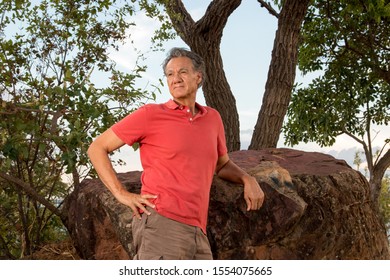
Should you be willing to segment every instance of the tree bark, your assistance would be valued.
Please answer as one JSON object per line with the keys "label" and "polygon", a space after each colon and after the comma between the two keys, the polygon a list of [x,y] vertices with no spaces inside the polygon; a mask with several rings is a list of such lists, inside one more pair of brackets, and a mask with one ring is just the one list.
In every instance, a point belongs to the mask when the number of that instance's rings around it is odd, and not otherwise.
{"label": "tree bark", "polygon": [[371,191],[371,198],[376,208],[379,209],[379,198],[381,191],[382,184],[382,180],[386,171],[390,166],[390,150],[388,150],[373,167],[373,171],[370,171],[371,175],[371,177],[369,183]]}
{"label": "tree bark", "polygon": [[227,146],[229,152],[241,149],[240,148],[239,118],[235,99],[229,85],[223,68],[223,64],[220,49],[220,44],[224,28],[227,22],[228,18],[241,3],[241,0],[215,0],[210,3],[205,14],[199,21],[195,22],[180,0],[174,0],[165,5],[172,22],[174,28],[181,38],[190,48],[204,59],[206,68],[206,77],[203,84],[203,91],[207,105],[214,108],[219,111],[224,124]]}
{"label": "tree bark", "polygon": [[276,33],[270,66],[261,108],[257,121],[249,148],[253,150],[258,150],[264,148],[275,148],[279,139],[283,123],[288,107],[295,78],[296,70],[300,31],[310,0],[285,0],[282,9],[278,18],[278,28]]}

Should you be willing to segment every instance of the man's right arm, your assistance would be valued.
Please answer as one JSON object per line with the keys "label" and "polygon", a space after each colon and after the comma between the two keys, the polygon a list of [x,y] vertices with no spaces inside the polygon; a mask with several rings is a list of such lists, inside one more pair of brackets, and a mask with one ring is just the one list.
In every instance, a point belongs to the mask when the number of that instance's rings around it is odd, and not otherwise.
{"label": "man's right arm", "polygon": [[150,214],[145,207],[146,205],[154,208],[154,205],[148,200],[157,197],[153,195],[141,195],[128,192],[119,180],[114,169],[111,161],[109,157],[110,153],[122,147],[125,143],[110,129],[107,130],[93,141],[88,150],[88,155],[100,179],[103,183],[110,191],[119,202],[131,208],[136,217],[141,218],[138,209],[143,210],[146,214]]}

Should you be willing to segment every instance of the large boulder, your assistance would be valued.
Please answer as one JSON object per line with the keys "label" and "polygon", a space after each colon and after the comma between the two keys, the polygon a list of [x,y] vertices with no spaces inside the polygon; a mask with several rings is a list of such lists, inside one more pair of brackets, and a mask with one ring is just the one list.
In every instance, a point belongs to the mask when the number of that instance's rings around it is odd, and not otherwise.
{"label": "large boulder", "polygon": [[[369,187],[366,179],[358,172],[350,168],[345,162],[321,153],[299,151],[290,149],[265,149],[260,151],[238,151],[230,154],[231,159],[238,165],[256,177],[265,193],[265,201],[261,210],[247,212],[241,186],[227,182],[215,177],[212,184],[210,201],[208,235],[215,259],[390,259],[389,246],[384,226],[370,202]],[[65,223],[81,257],[85,259],[128,259],[133,257],[131,226],[132,214],[130,209],[117,202],[98,179],[86,179],[66,200],[62,210],[67,216]],[[118,174],[119,178],[130,192],[139,192],[141,186],[140,179],[141,172],[133,172]]]}

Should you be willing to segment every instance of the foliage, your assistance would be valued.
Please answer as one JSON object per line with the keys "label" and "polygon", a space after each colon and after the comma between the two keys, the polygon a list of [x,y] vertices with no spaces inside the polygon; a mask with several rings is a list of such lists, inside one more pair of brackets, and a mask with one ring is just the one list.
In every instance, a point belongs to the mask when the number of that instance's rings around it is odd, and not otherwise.
{"label": "foliage", "polygon": [[[0,254],[9,258],[18,258],[29,253],[43,242],[58,237],[53,235],[53,229],[62,227],[58,216],[60,212],[55,211],[71,188],[62,182],[63,173],[72,173],[73,183],[77,185],[81,177],[90,173],[90,164],[87,158],[86,151],[92,139],[145,100],[151,96],[145,89],[136,88],[135,82],[146,69],[137,65],[132,73],[124,73],[116,69],[116,65],[110,58],[110,51],[115,51],[127,37],[126,30],[133,25],[127,18],[134,13],[134,7],[125,1],[114,0],[84,1],[66,1],[50,0],[40,1],[34,5],[28,1],[18,1],[2,1],[0,5],[0,117],[0,199],[1,203]],[[109,87],[97,87],[93,81],[92,76],[110,81]]]}
{"label": "foliage", "polygon": [[380,208],[380,212],[386,226],[389,239],[390,239],[390,178],[387,174],[383,179],[382,184],[381,193],[379,202]]}
{"label": "foliage", "polygon": [[373,200],[377,205],[381,180],[390,163],[390,151],[385,147],[389,144],[390,138],[386,139],[375,162],[372,143],[376,135],[371,134],[373,125],[388,125],[390,121],[389,106],[390,108],[390,73],[388,67],[390,63],[390,2],[382,0],[359,1],[351,0],[336,1],[318,0],[313,2],[306,17],[302,33],[302,42],[299,55],[299,68],[306,73],[320,70],[323,74],[306,87],[297,86],[293,94],[288,112],[288,118],[284,126],[287,144],[294,145],[301,141],[305,142],[314,141],[323,146],[329,146],[333,144],[337,136],[344,133],[359,143],[363,146],[370,174],[370,183]]}
{"label": "foliage", "polygon": [[382,125],[388,125],[390,118],[388,110],[390,103],[390,84],[385,83],[377,78],[372,76],[370,70],[357,64],[342,68],[335,64],[331,64],[322,77],[316,78],[307,88],[299,88],[293,93],[291,102],[288,112],[288,120],[285,125],[286,137],[286,142],[291,145],[297,144],[301,141],[305,142],[314,141],[323,146],[330,146],[334,143],[337,136],[343,133],[347,133],[362,138],[369,132],[373,124]]}
{"label": "foliage", "polygon": [[146,16],[150,18],[155,19],[160,23],[160,28],[157,29],[151,39],[153,43],[154,50],[163,50],[163,42],[169,40],[174,39],[177,35],[173,28],[172,23],[168,15],[165,11],[165,6],[169,4],[170,0],[156,0],[154,1],[144,0],[137,1],[140,9],[144,11]]}
{"label": "foliage", "polygon": [[389,47],[390,43],[390,2],[387,0],[370,0],[366,1],[346,0],[339,1],[315,0],[310,7],[306,17],[302,32],[302,43],[300,49],[300,56],[299,67],[304,73],[311,72],[318,70],[325,70],[329,64],[336,64],[340,68],[359,65],[371,70],[371,75],[390,83],[388,71],[388,66],[390,63],[390,51]]}
{"label": "foliage", "polygon": [[[379,198],[379,211],[380,215],[384,221],[387,230],[389,241],[390,239],[390,179],[389,174],[386,174],[382,180],[381,183],[381,192]],[[361,155],[364,155],[364,152],[360,151],[356,151],[354,161],[357,170],[360,171],[360,166],[362,162]],[[367,173],[367,168],[364,168],[364,175],[366,178],[370,175],[368,174]],[[375,157],[378,157],[379,153],[379,151],[375,152]]]}
{"label": "foliage", "polygon": [[387,69],[390,62],[390,3],[378,0],[364,1],[325,1],[319,0],[309,10],[303,29],[303,40],[300,49],[299,66],[304,73],[320,70],[324,71],[324,75],[316,79],[306,88],[297,87],[293,95],[285,128],[287,135],[286,142],[293,145],[301,141],[315,141],[321,145],[332,145],[337,135],[346,132],[362,137],[367,131],[371,123],[388,125],[390,118],[388,110],[390,103],[390,83],[383,78],[383,70]]}

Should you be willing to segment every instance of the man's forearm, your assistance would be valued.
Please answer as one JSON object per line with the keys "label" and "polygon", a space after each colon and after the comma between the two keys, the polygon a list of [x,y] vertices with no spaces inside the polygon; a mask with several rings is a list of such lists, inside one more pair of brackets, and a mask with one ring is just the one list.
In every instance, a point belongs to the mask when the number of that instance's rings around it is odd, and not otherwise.
{"label": "man's forearm", "polygon": [[264,193],[258,183],[256,179],[243,170],[230,160],[221,164],[223,166],[217,171],[217,175],[221,178],[235,183],[242,184],[244,187],[244,198],[247,204],[247,211],[254,210],[258,210],[262,205],[264,201]]}
{"label": "man's forearm", "polygon": [[136,217],[139,219],[141,218],[138,208],[150,216],[150,212],[144,207],[148,206],[154,208],[154,204],[149,201],[149,199],[153,199],[157,196],[150,194],[141,195],[137,194],[128,192],[119,180],[108,155],[109,151],[102,146],[97,143],[92,143],[88,151],[88,154],[92,163],[96,170],[100,179],[118,201],[123,204],[131,208]]}
{"label": "man's forearm", "polygon": [[116,198],[120,192],[124,191],[123,185],[120,182],[117,177],[117,175],[114,169],[108,154],[109,153],[97,145],[93,143],[88,150],[88,155],[100,179],[103,183],[111,192]]}
{"label": "man's forearm", "polygon": [[232,182],[241,184],[245,184],[248,179],[249,181],[252,177],[238,166],[231,160],[230,160],[218,171],[217,175],[221,178]]}

